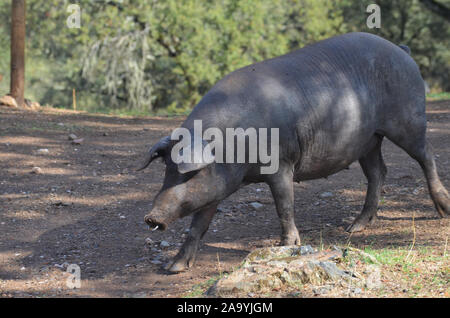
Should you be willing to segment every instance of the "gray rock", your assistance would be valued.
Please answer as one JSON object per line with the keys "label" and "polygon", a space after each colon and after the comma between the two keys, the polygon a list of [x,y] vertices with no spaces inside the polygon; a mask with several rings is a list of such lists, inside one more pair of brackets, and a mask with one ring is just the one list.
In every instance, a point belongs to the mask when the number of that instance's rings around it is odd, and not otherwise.
{"label": "gray rock", "polygon": [[42,169],[39,167],[33,167],[31,171],[31,173],[36,174],[40,174],[42,173]]}
{"label": "gray rock", "polygon": [[357,287],[358,288],[354,288],[353,291],[354,294],[361,294],[362,293],[362,289]]}
{"label": "gray rock", "polygon": [[300,253],[301,255],[305,255],[315,253],[315,250],[309,245],[305,245],[307,246],[301,246],[300,249]]}
{"label": "gray rock", "polygon": [[334,262],[326,261],[324,262],[313,262],[313,264],[321,267],[329,277],[330,279],[335,280],[336,280],[342,277],[348,276],[348,274],[344,271],[338,268],[337,266]]}
{"label": "gray rock", "polygon": [[334,196],[335,195],[331,192],[324,192],[319,195],[321,198],[329,198]]}
{"label": "gray rock", "polygon": [[209,293],[217,297],[235,297],[245,295],[252,293],[265,294],[282,287],[297,288],[305,284],[322,285],[328,281],[332,282],[338,280],[347,275],[345,271],[341,269],[330,259],[335,259],[338,255],[342,256],[342,252],[337,251],[321,252],[317,252],[310,245],[298,247],[299,246],[268,247],[256,250],[249,254],[244,261],[241,267],[227,276],[221,279],[210,289]]}
{"label": "gray rock", "polygon": [[164,240],[160,242],[160,246],[161,248],[165,248],[170,247],[170,243],[166,241],[164,241]]}
{"label": "gray rock", "polygon": [[80,138],[72,140],[72,144],[75,145],[81,145],[83,143],[84,139],[83,138]]}
{"label": "gray rock", "polygon": [[46,148],[40,148],[42,149],[38,149],[37,152],[37,153],[42,154],[48,154],[49,152],[50,151]]}
{"label": "gray rock", "polygon": [[251,205],[250,206],[256,210],[258,210],[262,208],[263,206],[264,205],[258,202],[253,202],[249,204]]}
{"label": "gray rock", "polygon": [[325,295],[329,293],[331,289],[331,286],[327,285],[328,286],[323,286],[315,288],[312,289],[315,295]]}
{"label": "gray rock", "polygon": [[146,237],[145,242],[147,245],[152,245],[154,243],[152,239],[151,238],[147,238]]}

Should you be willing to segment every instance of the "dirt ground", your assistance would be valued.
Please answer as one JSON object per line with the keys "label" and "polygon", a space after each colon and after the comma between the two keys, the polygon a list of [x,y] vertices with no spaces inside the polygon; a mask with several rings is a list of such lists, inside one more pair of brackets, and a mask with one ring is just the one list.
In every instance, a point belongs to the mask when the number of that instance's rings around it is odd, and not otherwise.
{"label": "dirt ground", "polygon": [[[48,109],[38,112],[22,112],[0,107],[0,297],[177,297],[187,295],[198,285],[238,266],[244,257],[255,248],[279,244],[280,227],[271,195],[266,184],[256,184],[243,188],[223,202],[202,242],[196,267],[185,273],[168,276],[160,266],[174,255],[183,241],[190,219],[179,220],[165,232],[150,232],[143,220],[163,179],[163,163],[156,162],[143,172],[135,172],[148,148],[182,122],[182,118],[125,118],[59,111]],[[386,139],[382,148],[388,171],[377,223],[364,231],[351,236],[343,230],[362,208],[367,183],[357,163],[330,178],[295,184],[296,222],[304,243],[316,246],[337,244],[377,250],[389,247],[408,249],[416,235],[414,249],[428,248],[440,255],[446,255],[450,225],[450,220],[439,218],[430,200],[423,175],[418,164]],[[450,190],[450,101],[428,102],[428,138],[435,150],[437,166],[443,184]],[[66,286],[67,264],[78,264],[81,269],[81,289],[70,289]],[[69,133],[85,140],[76,146],[68,140]],[[257,210],[251,207],[252,202],[262,203],[263,207]],[[392,289],[392,296],[402,296],[402,290]],[[430,296],[439,296],[443,292],[430,290]],[[40,173],[32,173],[33,167],[40,167]],[[160,247],[161,240],[169,243],[167,247]],[[323,197],[325,191],[333,195]]]}

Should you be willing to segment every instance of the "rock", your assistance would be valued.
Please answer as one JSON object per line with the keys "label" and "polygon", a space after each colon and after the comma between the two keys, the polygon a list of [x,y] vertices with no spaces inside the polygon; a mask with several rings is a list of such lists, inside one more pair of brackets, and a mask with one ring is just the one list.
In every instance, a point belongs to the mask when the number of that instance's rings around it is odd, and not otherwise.
{"label": "rock", "polygon": [[25,99],[25,107],[32,110],[37,110],[42,106],[37,102],[33,102],[30,100],[29,99]]}
{"label": "rock", "polygon": [[77,138],[79,139],[74,139],[72,142],[73,145],[81,145],[81,143],[85,140],[82,138]]}
{"label": "rock", "polygon": [[71,134],[68,136],[68,140],[72,140],[70,141],[75,140],[79,138],[75,135],[75,134]]}
{"label": "rock", "polygon": [[18,105],[16,101],[13,97],[9,95],[6,95],[0,98],[0,105],[2,105],[14,108],[18,108]]}
{"label": "rock", "polygon": [[301,246],[300,249],[300,255],[303,255],[315,253],[315,250],[309,245],[305,245],[307,246]]}
{"label": "rock", "polygon": [[326,274],[332,280],[336,280],[340,278],[341,277],[349,276],[350,275],[346,272],[337,267],[337,265],[333,262],[328,261],[322,262],[316,262],[312,261],[311,264],[313,264],[323,269],[323,270]]}
{"label": "rock", "polygon": [[166,241],[164,241],[164,240],[160,242],[160,246],[161,248],[165,248],[170,247],[170,243]]}
{"label": "rock", "polygon": [[327,285],[328,286],[316,287],[318,288],[313,288],[313,291],[315,295],[325,295],[329,293],[331,289],[331,286]]}
{"label": "rock", "polygon": [[154,243],[152,239],[151,238],[147,238],[146,237],[145,242],[147,245],[152,245]]}
{"label": "rock", "polygon": [[329,198],[334,196],[335,195],[331,192],[324,192],[319,195],[321,198]]}
{"label": "rock", "polygon": [[163,262],[157,259],[155,259],[150,262],[151,263],[155,265],[161,265],[162,263]]}
{"label": "rock", "polygon": [[247,256],[241,267],[229,275],[218,280],[208,293],[217,297],[236,297],[246,295],[253,293],[264,294],[282,288],[297,288],[306,284],[318,285],[322,285],[327,282],[334,282],[351,276],[336,265],[335,261],[342,258],[342,252],[338,250],[317,252],[310,246],[285,246],[283,247],[269,247],[255,250]]}
{"label": "rock", "polygon": [[49,152],[49,150],[45,148],[40,148],[42,149],[38,149],[37,152],[37,153],[42,154],[48,154]]}
{"label": "rock", "polygon": [[30,106],[30,108],[34,110],[38,110],[41,106],[40,103],[36,102],[32,102]]}
{"label": "rock", "polygon": [[253,209],[258,210],[262,208],[263,206],[264,205],[258,202],[253,202],[251,203],[250,204],[250,205]]}
{"label": "rock", "polygon": [[353,291],[354,294],[361,294],[362,293],[362,289],[357,287],[358,288],[354,288]]}
{"label": "rock", "polygon": [[42,173],[42,169],[39,167],[33,167],[31,173],[36,174],[40,174]]}

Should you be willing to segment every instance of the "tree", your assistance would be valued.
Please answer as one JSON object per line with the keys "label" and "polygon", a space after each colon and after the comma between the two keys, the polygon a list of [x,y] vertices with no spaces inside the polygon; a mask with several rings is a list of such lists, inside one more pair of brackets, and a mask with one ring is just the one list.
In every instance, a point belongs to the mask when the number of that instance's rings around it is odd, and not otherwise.
{"label": "tree", "polygon": [[[448,48],[450,44],[450,29],[446,20],[440,17],[429,10],[424,9],[420,0],[363,0],[359,1],[347,0],[343,2],[346,7],[344,9],[344,20],[349,30],[370,32],[379,35],[388,40],[394,43],[407,45],[411,50],[411,55],[419,66],[423,77],[432,89],[439,90],[450,90],[450,52]],[[381,28],[369,29],[366,25],[367,14],[362,15],[361,12],[365,12],[368,5],[374,3],[378,4],[381,9]],[[441,0],[440,3],[449,3],[449,0]]]}
{"label": "tree", "polygon": [[420,0],[421,3],[425,6],[431,11],[436,14],[439,15],[449,21],[450,21],[450,8],[449,8],[442,4],[436,1],[432,0]]}
{"label": "tree", "polygon": [[25,41],[26,19],[26,0],[12,0],[11,19],[11,69],[10,92],[11,96],[15,98],[19,107],[23,106],[24,102],[25,76]]}

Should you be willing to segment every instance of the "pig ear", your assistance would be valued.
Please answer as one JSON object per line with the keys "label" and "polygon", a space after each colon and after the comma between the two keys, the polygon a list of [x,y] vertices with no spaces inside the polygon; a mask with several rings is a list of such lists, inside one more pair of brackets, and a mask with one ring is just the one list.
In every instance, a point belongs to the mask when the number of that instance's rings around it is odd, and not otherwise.
{"label": "pig ear", "polygon": [[[215,159],[213,153],[209,152],[208,157],[209,161],[205,161],[203,156],[203,151],[209,151],[209,146],[206,150],[205,148],[208,144],[209,143],[203,140],[202,141],[202,145],[201,149],[194,149],[193,151],[191,147],[191,160],[188,161],[190,162],[181,162],[177,164],[177,169],[179,173],[183,174],[194,171],[200,170],[211,164],[214,160]],[[200,150],[202,153],[195,153],[196,150]],[[194,158],[198,158],[195,161]]]}
{"label": "pig ear", "polygon": [[137,169],[137,171],[143,170],[144,169],[155,159],[164,155],[170,145],[170,140],[171,142],[170,136],[166,136],[161,139],[152,147],[150,149],[143,164],[142,164],[141,168]]}

